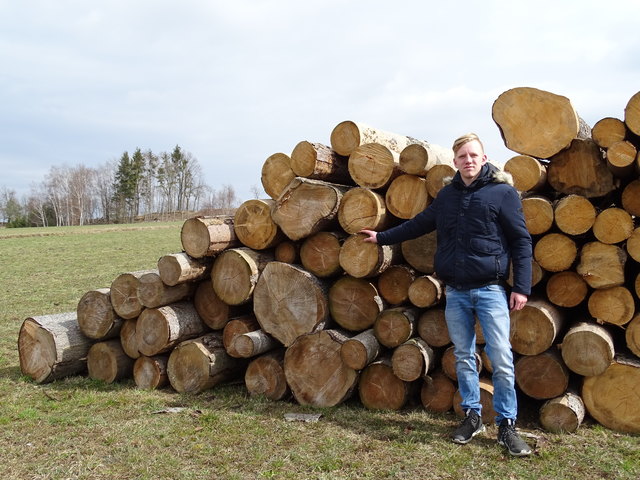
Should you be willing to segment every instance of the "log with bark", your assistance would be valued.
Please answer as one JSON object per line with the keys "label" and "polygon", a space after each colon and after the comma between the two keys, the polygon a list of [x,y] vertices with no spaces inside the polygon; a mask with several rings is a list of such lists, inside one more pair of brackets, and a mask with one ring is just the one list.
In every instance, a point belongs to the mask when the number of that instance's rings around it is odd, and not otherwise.
{"label": "log with bark", "polygon": [[553,274],[548,280],[546,284],[546,295],[547,299],[557,306],[571,308],[577,306],[587,298],[588,290],[588,286],[583,277],[574,271],[569,270]]}
{"label": "log with bark", "polygon": [[321,231],[306,238],[302,243],[300,249],[300,261],[305,269],[316,276],[323,278],[336,276],[343,272],[339,259],[340,251],[346,235],[343,231]]}
{"label": "log with bark", "polygon": [[402,256],[406,262],[418,271],[426,274],[430,274],[434,273],[434,258],[437,245],[437,234],[434,230],[433,232],[423,235],[414,239],[405,241],[401,243],[401,250]]}
{"label": "log with bark", "polygon": [[233,305],[229,305],[221,300],[215,292],[213,288],[211,279],[198,282],[193,301],[194,305],[198,314],[207,326],[213,330],[220,330],[224,328],[228,321],[232,318],[244,315],[248,313],[253,309],[251,303],[237,306]]}
{"label": "log with bark", "polygon": [[640,214],[640,179],[637,179],[630,182],[626,185],[622,191],[621,200],[622,207],[629,213],[639,218]]}
{"label": "log with bark", "polygon": [[626,325],[625,334],[626,345],[632,353],[638,357],[640,357],[640,314],[638,314]]}
{"label": "log with bark", "polygon": [[623,121],[614,117],[604,117],[595,123],[592,128],[592,138],[601,149],[606,149],[615,143],[624,140],[627,133],[627,129]]}
{"label": "log with bark", "polygon": [[251,361],[247,367],[245,374],[245,383],[248,393],[252,396],[263,396],[274,401],[286,399],[290,394],[290,391],[284,371],[284,362],[285,348],[281,348],[261,355]]}
{"label": "log with bark", "polygon": [[167,369],[169,354],[163,354],[151,357],[141,356],[135,360],[133,368],[133,378],[135,383],[138,388],[146,390],[153,390],[163,388],[169,384]]}
{"label": "log with bark", "polygon": [[262,250],[274,247],[286,238],[276,223],[272,219],[271,212],[276,202],[271,199],[252,199],[244,202],[237,209],[234,216],[234,225],[235,233],[240,242],[245,246],[257,250]]}
{"label": "log with bark", "polygon": [[351,155],[356,148],[364,144],[377,143],[382,145],[394,152],[399,153],[409,145],[417,143],[427,147],[427,143],[414,138],[378,129],[362,123],[347,120],[341,122],[334,127],[330,135],[330,141],[332,149],[340,155],[347,156]]}
{"label": "log with bark", "polygon": [[[452,380],[457,382],[457,377],[456,360],[454,350],[454,346],[452,345],[444,350],[440,359],[441,363],[442,372]],[[476,351],[474,352],[474,356],[478,373],[482,373],[484,367],[481,354],[481,349],[476,346]]]}
{"label": "log with bark", "polygon": [[540,422],[544,429],[553,433],[573,433],[579,428],[583,421],[586,413],[584,403],[579,395],[573,392],[566,392],[565,394],[546,401],[540,409],[539,414]]}
{"label": "log with bark", "polygon": [[569,371],[562,359],[559,352],[554,347],[545,352],[535,355],[522,355],[515,363],[515,374],[516,382],[521,391],[531,398],[541,400],[545,400],[557,397],[566,392],[569,384]]}
{"label": "log with bark", "polygon": [[408,289],[408,300],[414,305],[420,308],[425,308],[432,307],[438,304],[444,299],[445,291],[445,284],[439,279],[432,275],[423,275],[416,278],[411,284]]}
{"label": "log with bark", "polygon": [[146,308],[155,308],[184,300],[192,296],[195,288],[195,283],[180,283],[170,286],[164,283],[159,272],[149,272],[140,277],[138,283],[138,298],[141,304]]}
{"label": "log with bark", "polygon": [[531,235],[539,235],[547,233],[553,225],[554,219],[554,212],[552,202],[546,197],[538,195],[533,195],[527,197],[522,200],[522,207],[527,229]]}
{"label": "log with bark", "polygon": [[402,174],[399,164],[399,154],[383,145],[378,143],[367,143],[359,146],[349,155],[348,166],[350,176],[356,184],[362,187],[381,191],[386,190],[394,179]]}
{"label": "log with bark", "polygon": [[561,346],[562,359],[567,367],[572,371],[583,376],[596,376],[604,372],[610,365],[615,355],[615,349],[612,335],[607,329],[600,325],[589,322],[580,322],[573,325],[564,336]]}
{"label": "log with bark", "polygon": [[565,316],[561,310],[544,298],[537,298],[533,296],[527,303],[523,309],[511,312],[511,324],[510,339],[513,351],[523,355],[535,355],[540,354],[551,348],[556,341],[565,323]]}
{"label": "log with bark", "polygon": [[382,345],[389,348],[393,348],[397,347],[413,337],[416,331],[418,319],[420,312],[418,308],[405,306],[400,306],[389,308],[382,311],[377,317],[373,327],[375,336]]}
{"label": "log with bark", "polygon": [[344,241],[341,247],[339,255],[339,263],[343,270],[348,274],[356,278],[369,278],[378,276],[392,265],[400,263],[402,258],[400,245],[380,245],[376,243],[365,242],[366,235],[362,234],[353,234]]}
{"label": "log with bark", "polygon": [[175,286],[179,284],[190,282],[197,282],[209,276],[212,264],[212,257],[192,258],[187,253],[181,252],[180,253],[170,254],[162,256],[158,261],[158,271],[163,283],[168,286]]}
{"label": "log with bark", "polygon": [[263,164],[261,172],[261,183],[265,192],[273,199],[277,200],[284,191],[288,185],[296,176],[291,167],[291,160],[290,156],[279,152],[268,157]]}
{"label": "log with bark", "polygon": [[296,176],[325,181],[328,182],[348,185],[353,183],[348,170],[348,156],[340,155],[326,145],[305,141],[301,141],[294,148],[291,154],[290,159],[291,168]]}
{"label": "log with bark", "polygon": [[613,286],[615,287],[603,288],[594,290],[589,297],[587,305],[590,315],[600,323],[606,323],[621,326],[623,326],[631,320],[635,313],[635,300],[630,290],[623,286]]}
{"label": "log with bark", "polygon": [[225,326],[223,330],[223,346],[229,355],[235,358],[246,358],[245,356],[238,354],[235,348],[234,341],[238,336],[246,333],[255,331],[260,329],[260,325],[254,315],[250,314],[245,316],[235,318],[230,320]]}
{"label": "log with bark", "polygon": [[578,248],[576,242],[570,237],[564,234],[551,232],[545,235],[536,242],[533,249],[533,255],[536,262],[545,270],[551,272],[557,272],[567,270],[572,266],[578,254]]}
{"label": "log with bark", "polygon": [[86,292],[78,302],[77,311],[77,319],[81,332],[89,338],[96,340],[105,340],[119,336],[124,320],[118,316],[113,307],[110,296],[110,288],[100,288]]}
{"label": "log with bark", "polygon": [[118,338],[95,343],[89,350],[87,356],[87,366],[89,378],[102,381],[106,383],[112,383],[118,380],[132,377],[133,371],[134,360],[125,353]]}
{"label": "log with bark", "polygon": [[443,347],[449,345],[451,342],[449,335],[445,317],[445,311],[443,307],[433,307],[422,312],[418,320],[417,331],[418,335],[428,343],[431,347]]}
{"label": "log with bark", "polygon": [[274,260],[277,261],[292,264],[300,264],[300,258],[299,254],[301,246],[299,242],[295,242],[287,239],[278,244],[274,249]]}
{"label": "log with bark", "polygon": [[344,231],[350,234],[358,233],[362,229],[384,230],[390,226],[392,222],[392,217],[388,213],[384,197],[378,193],[370,189],[362,187],[355,187],[348,190],[343,196],[338,211],[338,220],[340,225]]}
{"label": "log with bark", "polygon": [[408,145],[400,152],[399,161],[400,168],[406,173],[412,175],[426,176],[428,171],[435,166],[443,164],[453,166],[453,153],[452,149],[433,144],[417,143]]}
{"label": "log with bark", "polygon": [[238,335],[233,339],[229,351],[235,352],[237,358],[252,358],[267,352],[278,348],[282,346],[282,344],[261,329],[260,329]]}
{"label": "log with bark", "polygon": [[508,160],[504,166],[504,171],[511,175],[516,189],[521,192],[534,192],[544,188],[547,184],[547,167],[537,159],[527,155],[516,155]]}
{"label": "log with bark", "polygon": [[581,275],[590,287],[597,289],[606,288],[623,285],[625,281],[625,266],[627,259],[627,254],[623,249],[615,245],[609,245],[594,241],[583,245],[580,251],[579,262],[576,267],[576,272]]}
{"label": "log with bark", "polygon": [[130,272],[119,274],[112,282],[110,289],[110,297],[113,308],[117,315],[124,319],[133,319],[138,317],[144,309],[138,297],[139,279],[146,274],[157,270],[144,270],[142,271]]}
{"label": "log with bark", "polygon": [[430,198],[435,198],[439,192],[445,185],[456,173],[456,169],[449,165],[444,164],[440,165],[436,165],[427,172],[426,179],[426,187]]}
{"label": "log with bark", "polygon": [[569,235],[580,235],[586,233],[592,228],[596,218],[596,210],[592,203],[585,197],[577,194],[570,194],[558,200],[554,205],[554,217],[555,223],[562,233]]}
{"label": "log with bark", "polygon": [[404,264],[397,264],[389,267],[378,276],[378,289],[382,297],[388,304],[393,306],[405,303],[409,300],[409,291],[410,287],[414,282],[416,277],[416,273],[414,269],[408,265]]}
{"label": "log with bark", "polygon": [[390,357],[384,357],[368,365],[361,373],[358,385],[359,398],[364,407],[371,410],[399,410],[403,408],[414,395],[416,389],[417,383],[403,381],[394,374]]}
{"label": "log with bark", "polygon": [[457,388],[455,383],[441,371],[436,371],[426,377],[422,385],[420,394],[421,402],[425,409],[432,412],[441,413],[447,412],[453,408],[453,399]]}
{"label": "log with bark", "polygon": [[593,225],[592,230],[595,237],[598,241],[607,244],[615,244],[620,243],[628,239],[634,231],[634,221],[631,215],[623,209],[615,207],[611,207],[603,210],[598,214]]}
{"label": "log with bark", "polygon": [[375,336],[373,329],[369,328],[348,339],[342,344],[340,353],[343,361],[348,367],[357,370],[361,370],[378,358],[384,349]]}
{"label": "log with bark", "polygon": [[628,178],[638,173],[638,164],[636,160],[638,156],[638,152],[636,148],[631,142],[622,140],[614,143],[607,148],[605,153],[607,165],[609,169],[616,178]]}
{"label": "log with bark", "polygon": [[331,286],[328,293],[328,305],[331,317],[340,327],[350,331],[362,331],[372,327],[377,317],[384,309],[386,305],[374,283],[365,279],[355,278],[348,275],[344,275],[336,280]]}
{"label": "log with bark", "polygon": [[415,175],[401,174],[394,179],[390,184],[385,194],[385,201],[388,211],[397,218],[405,219],[409,219],[421,212],[429,205],[430,201],[426,184],[426,179]]}
{"label": "log with bark", "polygon": [[188,255],[194,258],[201,258],[214,256],[227,248],[240,247],[240,243],[235,233],[232,216],[221,216],[209,217],[199,216],[188,219],[184,223],[181,230],[181,243],[184,250]]}
{"label": "log with bark", "polygon": [[392,366],[394,374],[401,380],[409,382],[425,377],[434,367],[435,355],[430,346],[422,339],[418,337],[413,337],[397,347],[393,350],[391,358]]}
{"label": "log with bark", "polygon": [[124,351],[130,358],[135,359],[139,358],[141,354],[138,348],[138,341],[136,335],[136,331],[137,319],[128,319],[130,320],[125,320],[120,332],[120,342]]}

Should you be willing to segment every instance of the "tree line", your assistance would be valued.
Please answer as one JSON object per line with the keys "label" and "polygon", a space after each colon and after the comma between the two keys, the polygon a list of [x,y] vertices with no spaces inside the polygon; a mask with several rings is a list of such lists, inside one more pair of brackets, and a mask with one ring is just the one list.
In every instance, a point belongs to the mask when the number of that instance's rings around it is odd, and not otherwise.
{"label": "tree line", "polygon": [[[0,218],[9,227],[48,226],[69,226],[96,223],[126,223],[142,219],[151,220],[170,220],[175,212],[230,213],[240,202],[232,185],[225,185],[218,191],[204,184],[201,166],[196,158],[189,152],[176,145],[171,152],[156,153],[138,148],[130,155],[126,150],[118,161],[111,161],[93,169],[80,164],[74,167],[62,166],[52,166],[42,182],[31,186],[29,194],[19,199],[15,191],[4,187],[0,189]],[[254,186],[253,191],[257,198],[260,190]]]}

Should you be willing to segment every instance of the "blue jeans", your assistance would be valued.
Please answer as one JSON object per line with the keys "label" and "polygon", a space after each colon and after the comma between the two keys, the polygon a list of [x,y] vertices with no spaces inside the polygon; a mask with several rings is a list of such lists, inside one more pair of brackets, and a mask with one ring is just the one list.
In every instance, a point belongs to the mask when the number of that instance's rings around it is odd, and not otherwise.
{"label": "blue jeans", "polygon": [[445,315],[450,337],[454,345],[458,385],[462,400],[461,406],[464,411],[471,409],[481,414],[479,379],[475,358],[476,346],[475,323],[474,312],[479,320],[485,340],[485,349],[493,369],[492,379],[494,388],[493,407],[497,414],[496,419],[497,424],[505,418],[515,420],[517,416],[517,404],[513,358],[510,341],[510,321],[508,305],[505,289],[499,285],[490,285],[467,290],[460,290],[447,286]]}

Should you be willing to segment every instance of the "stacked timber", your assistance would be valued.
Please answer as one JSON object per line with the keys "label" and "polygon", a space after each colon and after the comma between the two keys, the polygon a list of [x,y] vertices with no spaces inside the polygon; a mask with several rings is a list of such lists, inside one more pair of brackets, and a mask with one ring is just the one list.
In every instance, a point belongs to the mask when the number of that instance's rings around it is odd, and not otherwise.
{"label": "stacked timber", "polygon": [[[197,393],[225,382],[242,380],[248,392],[275,400],[294,398],[300,404],[322,407],[336,405],[355,395],[369,409],[400,409],[415,403],[432,412],[461,411],[453,352],[444,315],[444,287],[432,265],[438,239],[436,231],[394,247],[363,243],[362,228],[385,229],[417,214],[430,203],[454,171],[451,149],[347,120],[332,129],[329,145],[304,140],[290,154],[276,153],[266,158],[260,176],[268,199],[245,201],[231,217],[193,217],[184,223],[180,237],[184,251],[163,256],[154,270],[121,273],[109,287],[89,291],[79,302],[78,311],[57,317],[35,317],[25,320],[19,339],[21,368],[38,383],[88,371],[91,377],[109,382],[130,376],[139,388],[172,388],[179,392]],[[630,99],[623,119],[605,117],[590,129],[565,97],[531,88],[516,88],[499,95],[491,112],[508,148],[518,154],[504,164],[522,195],[525,220],[534,241],[533,292],[525,309],[511,314],[511,341],[516,360],[517,390],[540,404],[540,424],[550,431],[575,431],[587,415],[611,429],[640,433],[640,418],[633,402],[640,385],[640,314],[635,310],[640,294],[640,231],[635,221],[640,212],[640,92]],[[493,420],[491,365],[484,349],[483,332],[478,324],[476,361],[481,373],[481,401],[486,421]]]}

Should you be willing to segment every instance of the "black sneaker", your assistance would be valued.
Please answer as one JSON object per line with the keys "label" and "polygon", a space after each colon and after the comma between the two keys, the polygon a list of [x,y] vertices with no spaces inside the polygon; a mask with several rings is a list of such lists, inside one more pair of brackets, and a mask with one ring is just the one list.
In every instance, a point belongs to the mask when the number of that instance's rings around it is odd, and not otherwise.
{"label": "black sneaker", "polygon": [[500,445],[506,447],[511,455],[516,456],[526,456],[531,454],[531,449],[523,439],[517,434],[515,427],[515,421],[511,419],[505,419],[500,422],[497,440]]}
{"label": "black sneaker", "polygon": [[452,436],[452,442],[460,444],[466,444],[476,435],[484,431],[484,426],[481,418],[477,412],[469,409],[465,413],[465,417],[458,428],[454,432]]}

